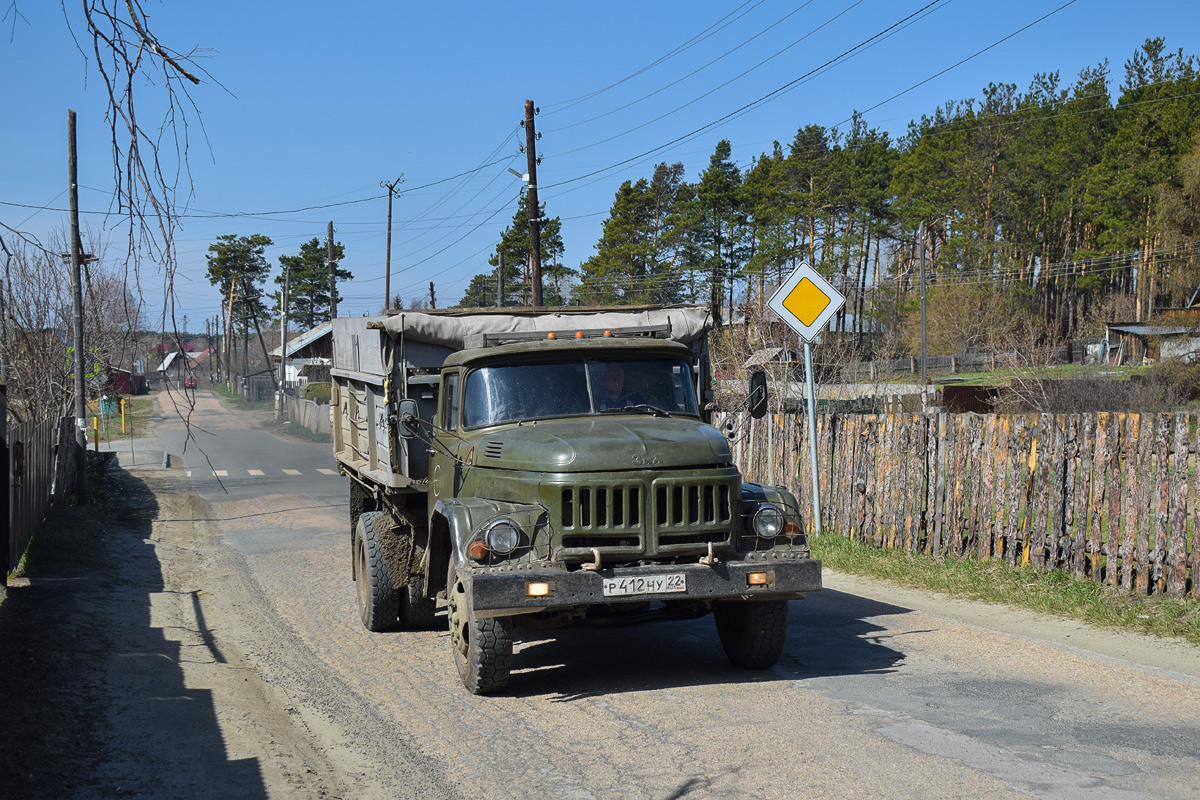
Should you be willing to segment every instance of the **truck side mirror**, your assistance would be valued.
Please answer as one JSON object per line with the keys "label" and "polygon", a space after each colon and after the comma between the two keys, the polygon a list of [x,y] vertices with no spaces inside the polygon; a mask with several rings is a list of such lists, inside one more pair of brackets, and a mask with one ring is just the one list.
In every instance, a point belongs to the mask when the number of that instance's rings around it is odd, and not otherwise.
{"label": "truck side mirror", "polygon": [[418,404],[415,399],[400,399],[397,408],[399,417],[398,434],[404,440],[413,439],[416,434],[415,427],[420,421]]}
{"label": "truck side mirror", "polygon": [[767,378],[765,372],[760,370],[751,374],[749,384],[749,395],[748,399],[749,411],[752,418],[760,419],[766,415],[768,408],[768,401]]}

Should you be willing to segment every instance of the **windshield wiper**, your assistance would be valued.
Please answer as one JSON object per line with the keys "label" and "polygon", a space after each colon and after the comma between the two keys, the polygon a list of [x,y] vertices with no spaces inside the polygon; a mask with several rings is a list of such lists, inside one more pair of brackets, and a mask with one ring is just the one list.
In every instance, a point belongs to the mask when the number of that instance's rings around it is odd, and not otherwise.
{"label": "windshield wiper", "polygon": [[670,413],[663,409],[649,404],[639,404],[613,408],[605,410],[609,412],[636,412],[648,414],[658,417],[670,418]]}

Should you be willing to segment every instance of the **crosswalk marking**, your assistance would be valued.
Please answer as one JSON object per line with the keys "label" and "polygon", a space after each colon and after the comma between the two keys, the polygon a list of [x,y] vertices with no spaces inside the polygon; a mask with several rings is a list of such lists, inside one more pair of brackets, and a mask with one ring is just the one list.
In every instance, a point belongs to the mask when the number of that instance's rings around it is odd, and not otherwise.
{"label": "crosswalk marking", "polygon": [[[231,471],[222,469],[212,469],[211,473],[213,477],[222,478],[229,477]],[[246,473],[250,476],[257,477],[264,477],[268,472],[261,469],[245,469]],[[317,468],[317,472],[323,475],[332,476],[339,476],[339,474],[335,469],[321,468]],[[286,476],[303,476],[302,471],[294,469],[280,469]],[[195,470],[185,470],[185,475],[190,479],[193,475]],[[235,475],[241,471],[234,470]]]}

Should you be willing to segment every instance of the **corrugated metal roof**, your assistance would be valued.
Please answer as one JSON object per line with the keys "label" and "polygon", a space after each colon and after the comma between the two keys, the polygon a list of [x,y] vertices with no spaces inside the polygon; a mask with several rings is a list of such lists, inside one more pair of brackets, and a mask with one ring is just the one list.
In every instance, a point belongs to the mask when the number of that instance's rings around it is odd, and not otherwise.
{"label": "corrugated metal roof", "polygon": [[1200,336],[1200,330],[1191,327],[1136,324],[1123,324],[1121,325],[1108,325],[1108,330],[1142,336],[1150,335],[1165,336],[1189,334]]}
{"label": "corrugated metal roof", "polygon": [[[292,356],[295,352],[304,348],[331,331],[332,327],[332,321],[327,321],[300,335],[294,338],[289,338],[287,345],[287,357]],[[271,356],[276,358],[280,357],[281,348],[278,347],[269,352]]]}

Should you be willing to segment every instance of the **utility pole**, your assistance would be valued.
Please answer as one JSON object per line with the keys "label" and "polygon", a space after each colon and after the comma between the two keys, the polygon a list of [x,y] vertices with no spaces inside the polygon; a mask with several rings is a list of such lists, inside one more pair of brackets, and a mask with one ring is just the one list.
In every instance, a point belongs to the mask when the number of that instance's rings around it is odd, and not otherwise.
{"label": "utility pole", "polygon": [[926,311],[926,257],[925,226],[923,221],[919,224],[918,237],[921,249],[920,254],[920,336],[921,358],[921,380],[922,412],[926,411],[928,394],[927,385],[927,347],[926,336],[927,332]]}
{"label": "utility pole", "polygon": [[245,399],[247,395],[245,390],[248,390],[248,335],[249,309],[247,304],[250,299],[250,291],[243,278],[243,281],[242,318],[243,328],[243,336],[242,395]]}
{"label": "utility pole", "polygon": [[329,274],[330,304],[330,320],[337,318],[336,282],[335,265],[333,257],[334,253],[333,236],[334,230],[332,221],[328,222],[327,237],[327,259]]}
{"label": "utility pole", "polygon": [[83,311],[81,269],[83,260],[79,229],[78,205],[76,131],[76,112],[68,110],[68,144],[69,194],[71,250],[70,254],[72,299],[75,386],[75,406],[77,451],[76,456],[76,505],[86,505],[88,487],[86,461],[87,450],[86,429],[87,420],[84,369]]}
{"label": "utility pole", "polygon": [[501,307],[505,304],[503,303],[504,291],[504,254],[502,249],[499,254],[499,263],[497,275],[497,288],[496,307]]}
{"label": "utility pole", "polygon": [[385,299],[384,308],[385,312],[391,307],[392,301],[390,293],[391,261],[392,223],[392,203],[395,187],[403,181],[403,174],[391,183],[381,182],[381,186],[388,188],[388,201],[386,247],[386,253]]}
{"label": "utility pole", "polygon": [[282,417],[285,402],[288,322],[290,266],[284,266],[284,281],[281,293],[281,327],[280,362],[278,402],[278,416]]}
{"label": "utility pole", "polygon": [[430,300],[430,309],[437,309],[436,300],[435,284],[431,280],[429,284]]}
{"label": "utility pole", "polygon": [[225,380],[230,391],[234,389],[232,378],[232,363],[235,338],[233,334],[232,323],[232,310],[236,293],[236,283],[231,280],[229,287],[230,292],[224,329],[225,358],[224,362]]}
{"label": "utility pole", "polygon": [[532,306],[537,307],[543,306],[542,295],[539,206],[538,202],[536,169],[537,163],[535,144],[538,137],[535,132],[534,117],[537,112],[532,99],[526,99],[525,104],[525,118],[522,124],[525,128],[526,139],[527,170],[529,175],[528,190],[528,209],[530,244],[530,257],[532,292]]}

